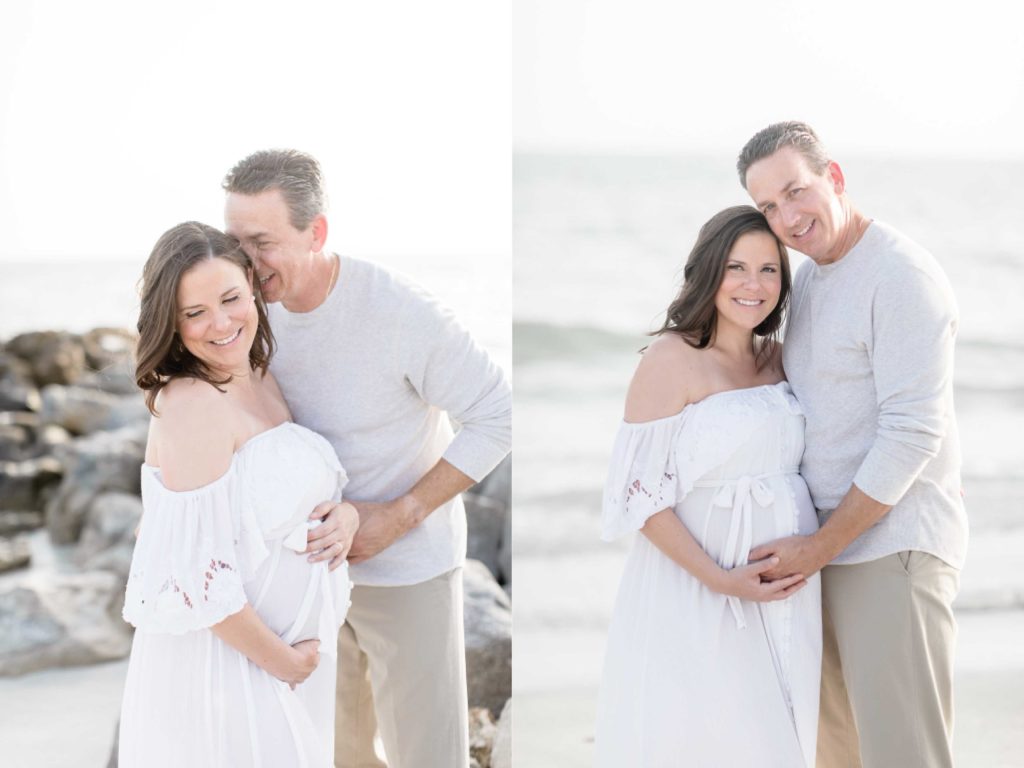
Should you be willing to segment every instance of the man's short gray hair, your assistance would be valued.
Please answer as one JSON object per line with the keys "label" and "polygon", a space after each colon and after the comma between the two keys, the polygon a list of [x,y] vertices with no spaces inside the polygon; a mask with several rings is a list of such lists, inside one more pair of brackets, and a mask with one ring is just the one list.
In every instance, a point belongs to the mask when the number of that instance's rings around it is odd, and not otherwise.
{"label": "man's short gray hair", "polygon": [[810,126],[805,123],[796,121],[787,121],[770,125],[757,133],[744,146],[737,160],[737,169],[741,183],[746,190],[746,174],[752,164],[773,154],[784,147],[792,147],[802,154],[813,172],[817,174],[824,174],[831,160],[824,145]]}
{"label": "man's short gray hair", "polygon": [[255,152],[237,163],[225,177],[222,186],[226,192],[253,195],[274,189],[280,190],[288,207],[291,224],[298,230],[305,230],[317,215],[325,212],[326,205],[321,167],[315,158],[308,154],[294,149],[273,149]]}

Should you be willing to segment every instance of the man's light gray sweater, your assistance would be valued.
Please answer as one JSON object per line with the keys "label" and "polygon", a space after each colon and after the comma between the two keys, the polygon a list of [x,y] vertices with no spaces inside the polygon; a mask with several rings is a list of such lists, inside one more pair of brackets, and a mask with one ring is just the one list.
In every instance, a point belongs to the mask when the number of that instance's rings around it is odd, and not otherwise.
{"label": "man's light gray sweater", "polygon": [[796,273],[784,348],[785,371],[806,416],[806,446],[801,469],[823,524],[853,484],[869,496],[894,508],[853,542],[834,562],[841,564],[864,562],[906,550],[925,551],[960,569],[964,563],[967,541],[967,520],[961,497],[960,449],[953,403],[953,356],[958,317],[954,294],[944,273],[930,253],[887,225],[873,221],[855,247],[838,261],[821,267],[808,260]]}
{"label": "man's light gray sweater", "polygon": [[[270,305],[270,322],[279,348],[270,365],[297,422],[329,439],[350,479],[343,496],[354,501],[387,502],[407,492],[442,457],[472,479],[480,480],[508,453],[511,442],[511,394],[505,377],[486,353],[435,299],[405,279],[373,263],[342,256],[337,284],[324,303],[309,313],[290,313],[280,304]],[[351,567],[350,576],[355,584],[394,586],[420,583],[463,564],[466,550],[466,520],[461,498],[457,497],[432,512],[427,519],[372,559]],[[461,425],[454,438],[449,416]]]}

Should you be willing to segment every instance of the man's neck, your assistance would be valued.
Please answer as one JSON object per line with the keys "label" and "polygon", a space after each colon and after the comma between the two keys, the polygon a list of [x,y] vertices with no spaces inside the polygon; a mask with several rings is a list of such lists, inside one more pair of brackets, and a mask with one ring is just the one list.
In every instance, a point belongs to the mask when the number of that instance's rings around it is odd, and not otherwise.
{"label": "man's neck", "polygon": [[307,313],[316,309],[324,303],[340,279],[341,258],[331,252],[315,255],[308,274],[308,278],[300,294],[287,301],[282,301],[283,308],[292,313]]}
{"label": "man's neck", "polygon": [[863,236],[871,222],[871,220],[847,202],[843,200],[846,224],[836,245],[829,252],[824,259],[815,260],[818,265],[825,265],[835,263],[844,257],[853,249]]}

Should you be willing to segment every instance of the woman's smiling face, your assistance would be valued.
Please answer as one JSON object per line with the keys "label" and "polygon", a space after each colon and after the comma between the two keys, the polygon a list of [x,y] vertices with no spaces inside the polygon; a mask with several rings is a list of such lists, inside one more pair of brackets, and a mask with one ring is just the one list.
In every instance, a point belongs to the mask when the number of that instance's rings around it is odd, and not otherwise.
{"label": "woman's smiling face", "polygon": [[738,326],[746,330],[752,330],[761,324],[776,307],[781,293],[782,281],[779,246],[772,234],[764,231],[752,231],[741,235],[735,242],[727,258],[724,274],[715,298],[719,327],[724,322]]}
{"label": "woman's smiling face", "polygon": [[257,331],[258,317],[250,276],[237,265],[225,259],[215,257],[200,262],[183,274],[177,288],[177,328],[186,349],[210,369],[229,374],[245,373],[249,371],[249,353]]}

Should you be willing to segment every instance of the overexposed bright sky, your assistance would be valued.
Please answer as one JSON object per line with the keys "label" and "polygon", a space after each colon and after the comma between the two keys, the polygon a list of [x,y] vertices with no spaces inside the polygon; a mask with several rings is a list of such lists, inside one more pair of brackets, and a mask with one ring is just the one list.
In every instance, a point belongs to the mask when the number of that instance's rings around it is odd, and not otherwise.
{"label": "overexposed bright sky", "polygon": [[962,2],[907,0],[865,0],[855,3],[831,3],[818,0],[743,0],[717,3],[664,0],[517,0],[513,5],[513,118],[516,149],[554,151],[642,151],[736,152],[755,131],[778,120],[800,119],[811,123],[831,146],[859,152],[970,157],[1024,157],[1024,12],[1019,5],[993,0]]}
{"label": "overexposed bright sky", "polygon": [[147,254],[161,232],[183,220],[222,224],[221,178],[238,159],[261,147],[290,146],[312,152],[324,165],[330,197],[331,248],[370,257],[395,253],[505,255],[510,251],[511,207],[508,3],[465,0],[347,2],[191,0],[162,5],[124,1],[9,3],[0,35],[0,258],[137,256]]}

